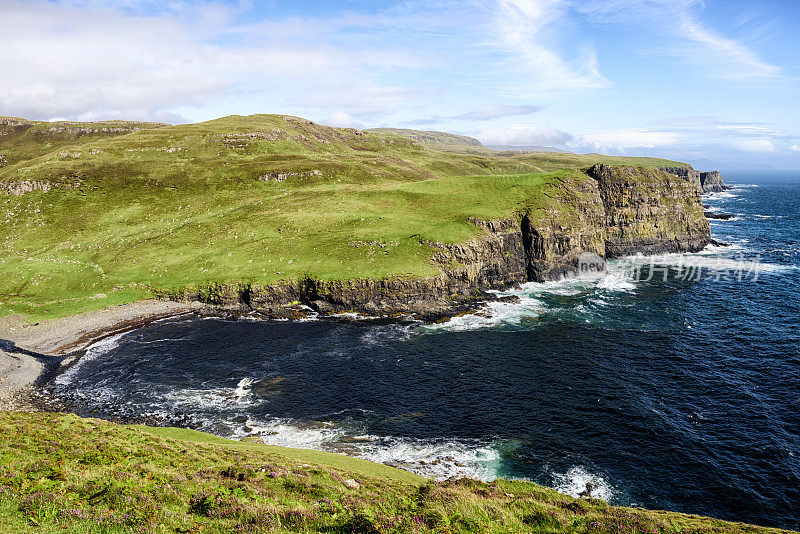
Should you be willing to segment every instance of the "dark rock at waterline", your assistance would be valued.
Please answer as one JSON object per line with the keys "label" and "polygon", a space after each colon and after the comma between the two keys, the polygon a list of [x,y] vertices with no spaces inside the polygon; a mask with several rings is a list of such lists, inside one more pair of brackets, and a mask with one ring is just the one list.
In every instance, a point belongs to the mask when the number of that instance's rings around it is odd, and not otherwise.
{"label": "dark rock at waterline", "polygon": [[704,214],[708,219],[727,220],[731,219],[735,217],[733,214],[719,213],[708,211],[704,211]]}
{"label": "dark rock at waterline", "polygon": [[517,304],[521,302],[520,298],[518,296],[514,295],[505,295],[501,296],[497,296],[496,301],[506,303]]}
{"label": "dark rock at waterline", "polygon": [[725,247],[730,246],[730,244],[718,241],[712,238],[709,244],[714,246],[721,247]]}

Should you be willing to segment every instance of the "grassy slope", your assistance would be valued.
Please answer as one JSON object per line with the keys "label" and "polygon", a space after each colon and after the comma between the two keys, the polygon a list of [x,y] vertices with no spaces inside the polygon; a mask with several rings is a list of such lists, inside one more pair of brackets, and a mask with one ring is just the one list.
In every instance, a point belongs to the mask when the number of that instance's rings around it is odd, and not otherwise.
{"label": "grassy slope", "polygon": [[[738,533],[779,532],[775,530],[674,513],[612,507],[598,500],[577,500],[528,482],[499,480],[489,484],[467,480],[434,483],[388,467],[341,456],[311,451],[295,451],[249,443],[232,442],[193,431],[125,426],[69,415],[0,412],[0,532],[69,532],[92,533],[141,532],[356,532],[485,532]],[[345,484],[351,479],[358,483],[357,489]]]}
{"label": "grassy slope", "polygon": [[[586,179],[579,170],[597,162],[637,164],[652,167],[673,163],[662,160],[564,154],[466,154],[436,150],[396,135],[324,127],[299,119],[268,114],[247,117],[233,116],[199,124],[153,128],[111,138],[77,137],[74,144],[0,168],[0,185],[28,180],[46,181],[57,185],[49,192],[36,191],[19,196],[0,195],[0,316],[19,313],[33,320],[66,315],[148,297],[153,289],[175,289],[194,284],[243,281],[267,283],[309,275],[324,279],[434,274],[429,248],[420,241],[464,242],[479,232],[468,217],[495,218],[509,215],[525,206],[546,206],[561,177],[570,176]],[[9,136],[0,136],[0,154],[6,149]]]}
{"label": "grassy slope", "polygon": [[12,164],[47,154],[77,144],[84,144],[92,141],[131,133],[135,130],[157,128],[167,124],[129,121],[108,121],[89,123],[82,123],[65,121],[53,122],[39,122],[11,117],[0,117],[0,164]]}

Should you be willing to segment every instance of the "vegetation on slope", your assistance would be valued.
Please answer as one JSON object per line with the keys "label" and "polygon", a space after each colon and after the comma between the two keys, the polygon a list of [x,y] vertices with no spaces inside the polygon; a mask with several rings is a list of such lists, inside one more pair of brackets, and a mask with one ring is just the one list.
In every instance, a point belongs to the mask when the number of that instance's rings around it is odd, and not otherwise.
{"label": "vegetation on slope", "polygon": [[[111,137],[76,135],[71,145],[56,147],[47,123],[33,123],[38,134],[0,134],[0,154],[23,154],[15,147],[40,145],[40,152],[29,147],[26,158],[0,167],[0,315],[21,314],[32,320],[75,313],[149,297],[156,290],[173,290],[198,284],[243,282],[266,284],[308,276],[324,280],[395,276],[426,276],[434,273],[429,242],[463,243],[481,231],[469,218],[491,219],[508,216],[527,206],[547,207],[564,176],[586,177],[579,171],[597,162],[655,167],[682,164],[655,159],[555,154],[458,153],[435,150],[398,135],[325,127],[300,118],[271,115],[233,116],[198,124],[175,126],[153,125]],[[85,130],[102,129],[104,123],[86,123]]]}
{"label": "vegetation on slope", "polygon": [[252,443],[230,441],[189,430],[125,426],[69,415],[0,412],[0,532],[43,532],[113,533],[136,532],[324,532],[335,533],[424,532],[677,533],[757,533],[775,530],[674,513],[614,507],[600,500],[574,499],[528,482],[499,480],[488,484],[468,479],[434,482],[382,465],[328,453],[285,449]]}
{"label": "vegetation on slope", "polygon": [[0,117],[0,167],[30,159],[76,144],[82,144],[100,139],[129,134],[142,129],[149,129],[167,126],[167,124],[129,121],[107,121],[87,123],[65,121],[51,122],[36,122],[14,117]]}

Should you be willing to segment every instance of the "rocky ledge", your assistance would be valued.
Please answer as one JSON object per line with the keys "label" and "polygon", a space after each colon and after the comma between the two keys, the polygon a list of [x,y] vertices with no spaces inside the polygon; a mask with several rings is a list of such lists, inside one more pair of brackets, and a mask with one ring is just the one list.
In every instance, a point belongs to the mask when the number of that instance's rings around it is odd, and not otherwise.
{"label": "rocky ledge", "polygon": [[381,279],[322,280],[311,277],[269,285],[251,283],[217,284],[157,292],[158,297],[185,302],[198,301],[236,312],[257,311],[268,316],[290,316],[302,307],[325,313],[352,311],[373,315],[413,314],[427,320],[455,314],[486,298],[488,289],[500,289],[530,281],[546,281],[576,274],[580,255],[589,252],[607,258],[636,253],[651,254],[669,252],[698,251],[711,242],[708,220],[704,217],[699,189],[691,183],[666,172],[635,167],[595,165],[584,173],[560,179],[546,207],[522,209],[512,217],[498,220],[472,220],[481,230],[476,238],[461,244],[427,243],[433,250],[431,261],[440,274],[429,277],[393,277]]}

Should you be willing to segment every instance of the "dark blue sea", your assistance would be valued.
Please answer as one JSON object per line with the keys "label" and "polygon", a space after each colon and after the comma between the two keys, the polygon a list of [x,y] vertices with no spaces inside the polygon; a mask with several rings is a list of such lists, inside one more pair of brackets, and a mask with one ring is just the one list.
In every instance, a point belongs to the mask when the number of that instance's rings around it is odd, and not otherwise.
{"label": "dark blue sea", "polygon": [[287,322],[255,320],[189,319],[166,321],[95,344],[77,364],[53,380],[49,390],[76,412],[110,419],[192,427],[233,438],[254,434],[273,444],[337,451],[395,465],[431,476],[522,477],[576,496],[592,480],[597,495],[613,503],[679,511],[772,526],[800,528],[800,173],[725,173],[733,189],[704,199],[716,211],[734,214],[735,219],[711,222],[714,237],[727,245],[692,254],[616,259],[601,278],[530,284],[509,293],[519,296],[518,303],[492,303],[478,313],[437,325],[342,318]]}

